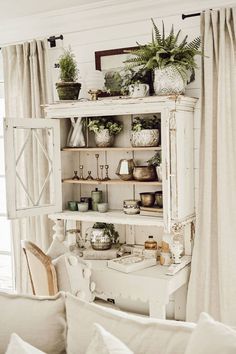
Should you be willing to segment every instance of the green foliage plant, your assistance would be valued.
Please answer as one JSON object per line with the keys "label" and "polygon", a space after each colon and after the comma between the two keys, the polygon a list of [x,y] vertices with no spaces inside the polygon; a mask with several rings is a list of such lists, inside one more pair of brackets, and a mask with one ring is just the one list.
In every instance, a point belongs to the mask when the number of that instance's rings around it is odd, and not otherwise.
{"label": "green foliage plant", "polygon": [[97,117],[95,118],[90,118],[87,126],[89,130],[90,131],[95,133],[95,134],[100,132],[105,129],[108,129],[110,135],[115,135],[119,134],[122,130],[123,129],[123,125],[121,122],[117,121],[112,117]]}
{"label": "green foliage plant", "polygon": [[133,120],[131,129],[135,132],[140,132],[141,130],[148,129],[160,129],[160,121],[157,116],[154,116],[151,118],[135,117]]}
{"label": "green foliage plant", "polygon": [[151,166],[149,165],[156,166],[160,166],[160,165],[162,161],[161,153],[162,152],[158,151],[148,160],[147,161],[148,165]]}
{"label": "green foliage plant", "polygon": [[112,242],[113,243],[117,243],[119,239],[119,234],[115,229],[114,224],[109,223],[105,223],[97,222],[93,225],[93,228],[104,229],[104,231],[110,238]]}
{"label": "green foliage plant", "polygon": [[78,73],[79,71],[77,67],[77,63],[75,57],[75,56],[70,49],[66,50],[64,52],[59,58],[60,76],[60,80],[63,82],[76,82],[76,81],[78,77]]}
{"label": "green foliage plant", "polygon": [[178,71],[184,80],[186,81],[189,72],[191,75],[190,81],[194,81],[194,71],[197,67],[195,60],[195,55],[202,55],[202,53],[199,49],[201,44],[200,37],[197,37],[190,42],[187,41],[188,36],[186,35],[183,40],[179,43],[180,29],[175,35],[173,24],[169,34],[165,36],[165,29],[164,22],[162,22],[162,34],[152,18],[151,19],[153,25],[152,38],[151,42],[144,45],[137,43],[140,48],[128,52],[133,56],[125,61],[131,68],[136,67],[140,67],[148,70],[161,69],[168,67],[173,68]]}

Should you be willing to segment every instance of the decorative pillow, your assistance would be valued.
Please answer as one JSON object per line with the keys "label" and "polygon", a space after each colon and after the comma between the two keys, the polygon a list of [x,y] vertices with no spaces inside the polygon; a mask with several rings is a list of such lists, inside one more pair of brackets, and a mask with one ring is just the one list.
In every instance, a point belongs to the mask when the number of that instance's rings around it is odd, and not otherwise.
{"label": "decorative pillow", "polygon": [[86,352],[86,354],[92,354],[96,353],[103,354],[133,354],[124,343],[104,329],[103,327],[98,324],[94,323],[95,328],[94,335],[92,340]]}
{"label": "decorative pillow", "polygon": [[54,259],[68,252],[68,247],[66,247],[64,243],[59,241],[57,238],[54,238],[49,248],[46,253],[52,259]]}
{"label": "decorative pillow", "polygon": [[191,336],[185,352],[185,354],[236,354],[236,331],[225,325],[219,322],[215,321],[206,313],[201,313],[198,323]]}
{"label": "decorative pillow", "polygon": [[132,351],[136,354],[183,354],[185,350],[193,329],[197,325],[181,322],[155,319],[136,316],[109,308],[103,307],[92,303],[87,303],[69,294],[66,294],[66,312],[68,328],[67,337],[67,354],[84,354],[88,348],[95,323],[99,324],[122,342]]}
{"label": "decorative pillow", "polygon": [[10,342],[7,348],[7,350],[5,354],[46,354],[46,353],[39,350],[32,346],[28,343],[22,340],[17,334],[13,333],[11,336]]}
{"label": "decorative pillow", "polygon": [[27,342],[44,352],[48,354],[64,354],[66,345],[66,332],[67,328],[66,324],[65,305],[65,296],[62,292],[53,297],[23,295],[0,293],[0,354],[5,354],[12,333],[16,333]]}

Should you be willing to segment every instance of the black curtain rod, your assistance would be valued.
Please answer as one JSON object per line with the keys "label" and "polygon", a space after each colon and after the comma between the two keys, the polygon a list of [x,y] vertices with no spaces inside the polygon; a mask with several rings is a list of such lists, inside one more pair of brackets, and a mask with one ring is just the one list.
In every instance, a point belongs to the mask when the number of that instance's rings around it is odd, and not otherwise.
{"label": "black curtain rod", "polygon": [[182,14],[182,20],[186,19],[187,18],[200,16],[202,14],[200,13],[194,13],[190,14],[186,14],[188,15]]}
{"label": "black curtain rod", "polygon": [[[56,47],[56,40],[63,40],[64,36],[63,38],[63,35],[59,35],[61,36],[50,36],[48,39],[47,37],[47,41],[51,44],[50,45],[51,48]],[[0,46],[0,50],[2,49]]]}

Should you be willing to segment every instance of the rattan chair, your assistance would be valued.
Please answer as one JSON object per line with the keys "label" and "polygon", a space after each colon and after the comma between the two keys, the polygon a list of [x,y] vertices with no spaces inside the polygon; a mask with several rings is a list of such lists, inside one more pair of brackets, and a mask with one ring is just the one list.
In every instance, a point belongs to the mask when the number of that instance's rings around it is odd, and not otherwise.
{"label": "rattan chair", "polygon": [[35,295],[51,296],[56,294],[58,292],[57,279],[56,271],[54,266],[51,261],[51,258],[44,253],[40,248],[33,243],[29,241],[22,240],[21,243],[26,259],[31,284],[33,293]]}

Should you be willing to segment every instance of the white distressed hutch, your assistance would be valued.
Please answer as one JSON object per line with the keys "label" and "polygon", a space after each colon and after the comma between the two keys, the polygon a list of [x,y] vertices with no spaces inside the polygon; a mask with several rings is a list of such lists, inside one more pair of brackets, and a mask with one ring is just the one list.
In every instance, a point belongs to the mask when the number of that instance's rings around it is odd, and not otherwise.
{"label": "white distressed hutch", "polygon": [[[6,120],[6,146],[11,148],[11,157],[8,161],[7,166],[9,176],[7,190],[9,217],[14,218],[28,215],[47,214],[55,223],[54,229],[56,237],[63,239],[64,226],[61,222],[72,223],[81,223],[80,227],[84,230],[93,223],[98,221],[116,224],[121,235],[121,241],[129,243],[143,243],[149,234],[157,235],[160,240],[163,233],[170,233],[177,227],[182,229],[185,250],[185,254],[191,254],[191,242],[195,210],[194,197],[194,148],[193,143],[194,109],[197,99],[184,96],[157,97],[114,99],[103,99],[96,101],[59,102],[45,106],[46,119],[26,119],[16,120],[10,118]],[[44,157],[47,161],[49,173],[46,177],[47,189],[42,188],[39,198],[21,205],[17,202],[17,183],[28,193],[23,179],[19,174],[16,168],[23,156],[27,143],[26,137],[20,145],[15,141],[16,131],[24,131],[34,135],[44,153]],[[96,148],[93,143],[92,136],[89,136],[89,147],[79,148],[66,148],[66,139],[70,126],[70,118],[79,117],[95,117],[98,116],[115,116],[124,123],[124,131],[116,137],[114,147],[108,148]],[[156,150],[161,150],[162,156],[163,182],[144,182],[119,180],[115,173],[120,158],[132,158],[140,164],[152,157]],[[143,115],[149,116],[155,114],[161,117],[161,147],[133,148],[130,143],[130,130],[133,117]],[[132,216],[125,215],[122,210],[124,199],[139,199],[139,192],[163,190],[163,217],[157,217],[136,215]],[[162,269],[156,279],[157,288],[150,287],[150,291],[159,292],[158,276],[162,291],[161,309],[154,306],[154,298],[150,305],[150,310],[156,308],[153,314],[159,317],[164,317],[163,304],[169,303],[165,297],[187,283],[189,270],[184,269],[173,277],[167,277]],[[109,204],[109,211],[105,213],[90,211],[84,213],[67,211],[67,200],[78,200],[82,196],[90,196],[91,190],[95,187],[102,189]],[[79,170],[79,165],[84,165],[84,177],[89,169],[96,178],[96,166],[95,153],[99,153],[99,164],[109,164],[109,175],[112,180],[106,181],[72,180],[73,170]],[[40,129],[46,129],[48,138],[47,149],[43,145],[39,135]],[[45,199],[41,198],[44,192],[50,196]],[[134,275],[122,275],[131,279]],[[146,294],[139,297],[145,300]],[[148,277],[152,280],[149,269]],[[112,290],[108,293],[112,296]],[[146,275],[142,273],[142,278]]]}

